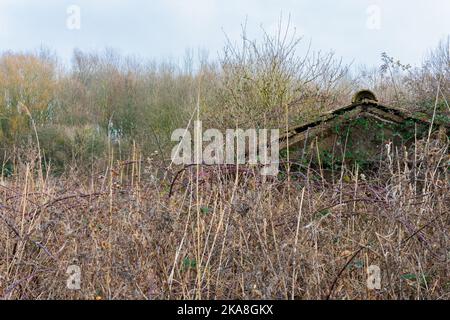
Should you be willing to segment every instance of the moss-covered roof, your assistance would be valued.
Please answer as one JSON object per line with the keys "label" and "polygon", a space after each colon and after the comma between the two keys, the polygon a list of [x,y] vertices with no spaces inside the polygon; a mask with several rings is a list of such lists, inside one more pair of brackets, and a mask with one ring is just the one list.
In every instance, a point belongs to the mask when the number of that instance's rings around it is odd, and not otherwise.
{"label": "moss-covered roof", "polygon": [[431,125],[432,121],[435,126],[445,126],[448,132],[450,129],[450,123],[442,121],[436,118],[434,120],[430,119],[428,115],[421,113],[412,113],[406,110],[386,106],[379,103],[374,93],[369,90],[361,90],[354,95],[351,104],[328,112],[321,115],[312,121],[295,126],[290,128],[287,133],[280,137],[280,150],[304,140],[308,137],[314,136],[330,128],[330,126],[343,118],[347,120],[355,119],[362,116],[366,116],[371,117],[383,122],[402,124],[406,121],[411,121],[422,124]]}

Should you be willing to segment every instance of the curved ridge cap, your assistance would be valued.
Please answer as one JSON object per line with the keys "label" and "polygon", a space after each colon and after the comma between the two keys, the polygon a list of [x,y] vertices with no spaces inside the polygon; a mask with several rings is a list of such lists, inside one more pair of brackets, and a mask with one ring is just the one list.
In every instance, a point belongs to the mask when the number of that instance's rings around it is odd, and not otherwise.
{"label": "curved ridge cap", "polygon": [[374,92],[368,89],[364,89],[360,90],[353,95],[351,102],[353,104],[364,103],[365,101],[363,100],[378,102],[378,100]]}

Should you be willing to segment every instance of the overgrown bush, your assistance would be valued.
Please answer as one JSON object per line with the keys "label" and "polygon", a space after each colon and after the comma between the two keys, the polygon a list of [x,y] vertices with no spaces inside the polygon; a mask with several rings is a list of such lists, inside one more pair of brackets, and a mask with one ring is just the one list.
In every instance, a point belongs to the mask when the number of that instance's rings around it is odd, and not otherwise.
{"label": "overgrown bush", "polygon": [[217,119],[218,125],[233,127],[237,125],[241,127],[282,127],[303,120],[308,119],[311,115],[328,109],[339,101],[342,97],[350,94],[351,89],[344,80],[347,75],[348,67],[344,65],[330,53],[313,52],[309,50],[303,55],[297,54],[302,38],[298,37],[288,24],[284,29],[280,26],[279,32],[274,35],[268,33],[263,30],[263,39],[259,41],[248,39],[243,28],[242,42],[240,46],[228,41],[221,59],[220,86],[216,107],[206,111],[206,116]]}
{"label": "overgrown bush", "polygon": [[54,110],[55,96],[58,84],[55,66],[55,62],[46,57],[23,53],[15,54],[8,52],[0,56],[0,86],[1,90],[0,99],[0,143],[3,145],[12,145],[22,138],[22,136],[30,132],[31,126],[31,118],[38,122],[44,122],[50,118]]}

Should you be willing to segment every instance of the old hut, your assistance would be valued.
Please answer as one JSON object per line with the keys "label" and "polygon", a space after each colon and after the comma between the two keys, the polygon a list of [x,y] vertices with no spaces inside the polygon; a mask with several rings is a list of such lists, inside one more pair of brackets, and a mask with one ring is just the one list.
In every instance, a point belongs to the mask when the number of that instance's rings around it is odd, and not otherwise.
{"label": "old hut", "polygon": [[380,159],[387,144],[391,147],[408,146],[431,132],[437,131],[441,137],[447,138],[450,127],[449,123],[422,113],[414,113],[397,108],[387,106],[379,103],[374,93],[368,90],[362,90],[355,94],[350,105],[333,110],[320,116],[313,121],[290,128],[288,132],[280,137],[280,150],[284,156],[289,148],[289,159],[308,161],[308,159],[319,159],[323,165],[352,161],[362,164],[369,164]]}

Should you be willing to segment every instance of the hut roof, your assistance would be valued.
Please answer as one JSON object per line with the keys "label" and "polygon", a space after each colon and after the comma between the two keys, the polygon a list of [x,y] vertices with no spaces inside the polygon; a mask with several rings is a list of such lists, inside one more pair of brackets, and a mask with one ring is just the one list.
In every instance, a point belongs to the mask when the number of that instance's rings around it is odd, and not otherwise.
{"label": "hut roof", "polygon": [[[280,150],[304,140],[309,137],[314,136],[328,129],[343,117],[347,120],[355,119],[364,116],[374,118],[382,122],[401,124],[408,120],[413,122],[428,125],[433,123],[426,114],[413,113],[399,108],[390,107],[380,104],[374,93],[369,90],[361,90],[354,95],[351,104],[328,112],[321,115],[315,120],[295,126],[289,129],[288,132],[280,137]],[[439,126],[444,126],[448,132],[450,129],[450,124],[434,118],[433,124]]]}

